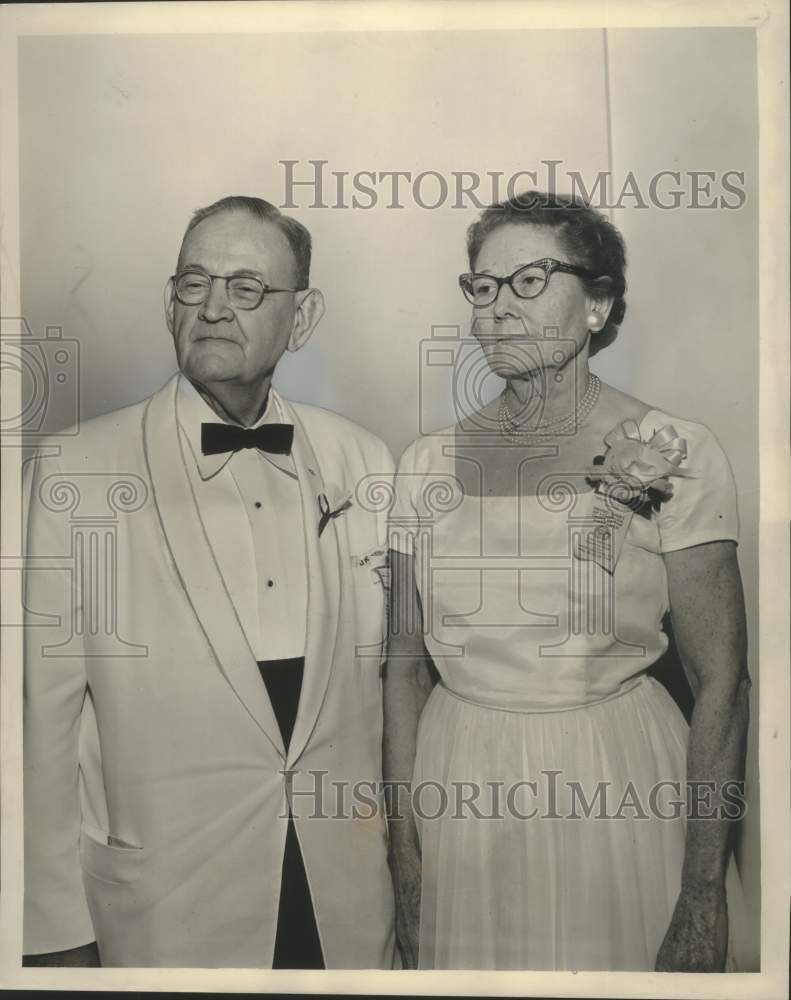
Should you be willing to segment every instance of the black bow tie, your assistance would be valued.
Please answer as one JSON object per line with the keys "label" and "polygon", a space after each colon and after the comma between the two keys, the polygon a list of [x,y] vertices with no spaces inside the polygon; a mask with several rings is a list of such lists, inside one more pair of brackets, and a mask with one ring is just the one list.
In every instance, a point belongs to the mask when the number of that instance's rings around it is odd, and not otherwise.
{"label": "black bow tie", "polygon": [[201,445],[203,454],[208,455],[235,451],[246,448],[254,448],[274,454],[290,455],[293,437],[293,425],[271,423],[252,429],[247,429],[223,423],[202,423],[201,428]]}

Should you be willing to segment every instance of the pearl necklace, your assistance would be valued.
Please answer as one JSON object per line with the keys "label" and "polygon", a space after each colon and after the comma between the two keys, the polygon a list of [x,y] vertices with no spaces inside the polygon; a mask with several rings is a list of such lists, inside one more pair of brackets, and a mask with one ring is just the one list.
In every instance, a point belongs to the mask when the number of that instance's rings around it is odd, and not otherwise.
{"label": "pearl necklace", "polygon": [[589,414],[598,400],[602,383],[596,374],[589,373],[586,389],[572,414],[559,421],[548,423],[534,430],[526,430],[519,427],[507,407],[504,396],[501,399],[498,414],[498,423],[501,435],[515,443],[523,443],[526,439],[537,443],[549,440],[553,437],[575,431],[576,429]]}

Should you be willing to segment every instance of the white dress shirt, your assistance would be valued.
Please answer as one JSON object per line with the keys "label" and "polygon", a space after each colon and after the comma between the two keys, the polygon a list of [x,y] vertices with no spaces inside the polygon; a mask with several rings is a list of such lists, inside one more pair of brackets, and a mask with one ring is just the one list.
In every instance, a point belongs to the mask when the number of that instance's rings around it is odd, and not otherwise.
{"label": "white dress shirt", "polygon": [[[191,482],[201,516],[222,575],[241,624],[257,661],[304,656],[306,631],[307,597],[307,572],[300,486],[292,457],[248,449],[204,456],[201,449],[201,424],[222,422],[187,378],[180,377],[177,399],[178,420]],[[254,426],[286,422],[271,394],[263,414]]]}

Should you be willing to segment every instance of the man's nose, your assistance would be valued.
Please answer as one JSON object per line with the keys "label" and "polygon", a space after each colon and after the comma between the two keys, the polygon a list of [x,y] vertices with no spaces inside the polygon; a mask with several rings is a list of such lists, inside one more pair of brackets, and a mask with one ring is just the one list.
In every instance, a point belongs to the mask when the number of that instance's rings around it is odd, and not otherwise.
{"label": "man's nose", "polygon": [[228,299],[226,282],[222,279],[214,278],[212,282],[206,299],[200,307],[199,318],[207,322],[216,322],[233,319],[234,314]]}

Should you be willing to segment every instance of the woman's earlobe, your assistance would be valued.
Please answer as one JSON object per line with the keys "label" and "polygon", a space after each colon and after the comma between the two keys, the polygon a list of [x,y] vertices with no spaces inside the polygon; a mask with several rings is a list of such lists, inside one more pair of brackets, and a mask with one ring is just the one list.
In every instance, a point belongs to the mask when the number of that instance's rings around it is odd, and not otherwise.
{"label": "woman's earlobe", "polygon": [[586,319],[587,325],[589,330],[594,333],[601,331],[606,323],[605,319],[600,312],[593,310],[588,313]]}
{"label": "woman's earlobe", "polygon": [[606,325],[615,300],[610,296],[596,297],[590,296],[587,303],[588,306],[586,318],[587,327],[593,333],[597,333],[604,329]]}

